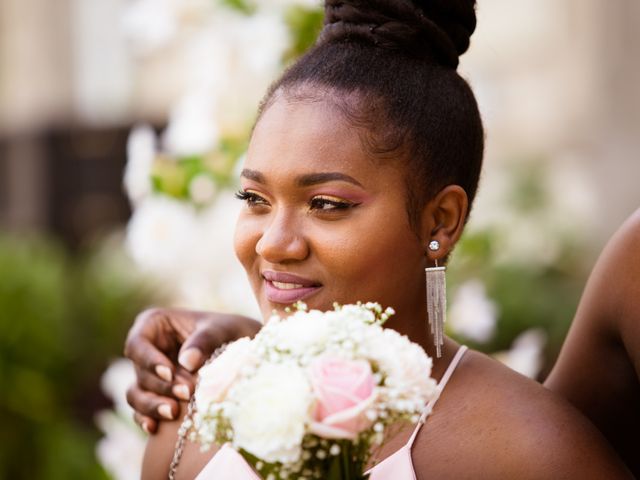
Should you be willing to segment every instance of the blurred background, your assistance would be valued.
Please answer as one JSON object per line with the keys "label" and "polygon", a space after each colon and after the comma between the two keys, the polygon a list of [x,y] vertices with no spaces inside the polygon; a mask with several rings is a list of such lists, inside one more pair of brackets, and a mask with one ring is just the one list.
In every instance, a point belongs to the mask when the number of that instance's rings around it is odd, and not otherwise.
{"label": "blurred background", "polygon": [[[238,202],[232,201],[237,165],[245,150],[256,107],[271,79],[312,43],[323,17],[317,0],[0,0],[0,392],[0,479],[136,478],[145,437],[133,424],[123,396],[132,374],[129,363],[120,359],[125,333],[139,310],[153,304],[257,313],[231,249],[231,235]],[[472,220],[450,266],[449,332],[468,344],[489,352],[526,375],[543,378],[556,356],[597,253],[619,224],[640,205],[640,30],[640,4],[632,0],[520,0],[481,0],[478,7],[479,25],[459,70],[476,91],[487,130],[486,166]]]}

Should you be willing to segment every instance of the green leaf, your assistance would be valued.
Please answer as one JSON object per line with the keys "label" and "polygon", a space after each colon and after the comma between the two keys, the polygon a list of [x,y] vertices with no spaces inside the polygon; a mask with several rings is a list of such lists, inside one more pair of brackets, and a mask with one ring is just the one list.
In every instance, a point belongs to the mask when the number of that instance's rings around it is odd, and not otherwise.
{"label": "green leaf", "polygon": [[311,9],[298,6],[294,6],[287,11],[285,17],[285,21],[289,29],[292,40],[291,46],[284,56],[284,61],[288,63],[305,53],[315,42],[318,35],[322,28],[324,16],[323,9]]}
{"label": "green leaf", "polygon": [[240,12],[246,15],[251,15],[256,12],[257,6],[254,2],[247,0],[218,0],[221,5],[222,5]]}

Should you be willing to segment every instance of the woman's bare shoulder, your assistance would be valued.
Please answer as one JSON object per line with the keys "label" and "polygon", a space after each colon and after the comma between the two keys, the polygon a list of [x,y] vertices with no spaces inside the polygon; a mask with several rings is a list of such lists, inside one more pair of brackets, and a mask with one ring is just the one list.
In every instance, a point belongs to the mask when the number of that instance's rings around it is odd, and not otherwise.
{"label": "woman's bare shoulder", "polygon": [[[575,317],[558,359],[545,385],[568,399],[582,410],[588,413],[591,419],[599,424],[605,422],[604,417],[617,408],[612,399],[619,405],[621,401],[634,401],[637,397],[638,381],[634,365],[640,365],[640,280],[640,208],[626,221],[612,237],[600,255],[592,271],[577,309]],[[598,392],[591,387],[594,383],[598,385]],[[610,375],[613,370],[617,375]]]}
{"label": "woman's bare shoulder", "polygon": [[612,332],[616,336],[624,335],[624,329],[632,329],[636,336],[628,337],[637,342],[634,346],[640,346],[640,331],[638,318],[640,318],[640,304],[637,300],[640,296],[640,241],[640,209],[637,209],[613,235],[601,253],[591,273],[577,312],[575,322],[591,326],[596,331],[600,333]]}
{"label": "woman's bare shoulder", "polygon": [[[164,421],[159,424],[158,432],[154,435],[150,436],[146,446],[141,475],[142,480],[155,480],[168,477],[169,469],[174,453],[178,436],[178,431],[182,423],[186,405],[182,403],[178,421]],[[212,448],[205,452],[201,451],[200,447],[187,439],[185,443],[184,451],[179,463],[176,478],[193,480],[212,457],[218,449]]]}
{"label": "woman's bare shoulder", "polygon": [[[618,318],[619,323],[615,324],[620,333],[621,340],[627,348],[628,352],[640,352],[640,286],[640,208],[620,227],[610,240],[598,261],[589,282],[597,284],[585,293],[594,297],[604,299],[606,312],[614,321]],[[608,294],[605,298],[600,291],[608,284]]]}
{"label": "woman's bare shoulder", "polygon": [[455,373],[419,437],[414,455],[416,470],[426,476],[443,478],[630,478],[620,460],[599,433],[576,409],[537,383],[518,374],[478,352],[469,352]]}

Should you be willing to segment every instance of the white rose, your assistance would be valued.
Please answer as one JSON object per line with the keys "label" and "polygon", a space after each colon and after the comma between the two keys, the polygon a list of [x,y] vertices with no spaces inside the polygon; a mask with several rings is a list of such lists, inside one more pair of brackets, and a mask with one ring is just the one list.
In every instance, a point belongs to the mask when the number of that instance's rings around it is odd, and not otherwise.
{"label": "white rose", "polygon": [[199,383],[195,393],[195,399],[197,411],[206,412],[210,404],[222,401],[238,376],[243,367],[250,365],[255,363],[256,359],[252,351],[252,344],[250,338],[242,338],[229,345],[219,357],[199,370]]}
{"label": "white rose", "polygon": [[386,385],[393,388],[397,388],[400,392],[415,392],[426,402],[436,394],[437,384],[431,376],[432,360],[419,345],[411,342],[404,336],[391,329],[384,329],[377,331],[371,329],[364,342],[364,346],[367,356],[378,363],[379,367],[386,376]]}
{"label": "white rose", "polygon": [[227,413],[234,432],[234,447],[241,448],[267,462],[276,462],[291,463],[299,460],[301,453],[301,444],[310,416],[312,401],[311,387],[301,368],[294,364],[264,364],[259,368],[254,377],[240,384],[231,390],[229,397],[231,404],[228,408]]}
{"label": "white rose", "polygon": [[330,331],[330,320],[327,315],[319,311],[314,310],[309,312],[298,312],[286,319],[282,321],[267,325],[267,328],[272,330],[273,339],[280,349],[284,350],[288,350],[294,355],[300,355],[315,350],[313,347],[322,347],[326,344]]}

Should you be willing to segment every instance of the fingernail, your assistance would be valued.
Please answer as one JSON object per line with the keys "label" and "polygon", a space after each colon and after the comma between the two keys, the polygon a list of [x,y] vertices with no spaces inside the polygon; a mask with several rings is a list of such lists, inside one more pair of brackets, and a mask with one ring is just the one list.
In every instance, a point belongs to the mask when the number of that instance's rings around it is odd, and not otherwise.
{"label": "fingernail", "polygon": [[146,433],[149,435],[151,435],[150,429],[146,421],[141,424],[141,427],[144,431]]}
{"label": "fingernail", "polygon": [[156,365],[155,370],[156,374],[162,379],[168,382],[172,382],[172,373],[170,369],[166,366],[162,365]]}
{"label": "fingernail", "polygon": [[185,385],[179,384],[174,386],[173,386],[172,390],[175,396],[180,399],[183,400],[188,401],[190,398],[190,391],[188,387]]}
{"label": "fingernail", "polygon": [[173,420],[173,416],[172,411],[170,405],[166,404],[161,404],[158,408],[158,413],[163,417],[169,420]]}
{"label": "fingernail", "polygon": [[180,354],[178,361],[183,367],[189,371],[193,371],[200,362],[202,357],[202,354],[199,349],[195,348],[189,348]]}

